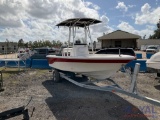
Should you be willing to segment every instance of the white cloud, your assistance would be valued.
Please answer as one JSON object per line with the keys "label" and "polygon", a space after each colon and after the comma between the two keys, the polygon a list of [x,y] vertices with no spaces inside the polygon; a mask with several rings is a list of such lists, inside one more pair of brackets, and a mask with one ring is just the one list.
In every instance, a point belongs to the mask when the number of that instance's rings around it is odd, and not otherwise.
{"label": "white cloud", "polygon": [[[0,17],[0,26],[3,27],[20,27],[24,25],[23,21],[22,20],[15,17],[9,17],[3,18],[5,17]],[[11,21],[12,21],[12,22],[11,23]]]}
{"label": "white cloud", "polygon": [[160,16],[160,7],[158,7],[155,9],[151,9],[150,5],[148,3],[144,4],[141,8],[141,13],[137,13],[136,15],[135,22],[137,24],[141,24],[139,25],[150,23],[150,24],[154,24],[155,25],[157,23]]}
{"label": "white cloud", "polygon": [[[107,16],[103,15],[100,17],[100,20],[103,22],[92,27],[91,26],[91,30],[92,38],[95,38],[99,37],[103,35],[103,33],[109,33],[114,31],[113,28],[112,29],[109,25],[108,27],[109,18]],[[95,32],[98,31],[100,32]],[[95,41],[96,39],[93,40]]]}
{"label": "white cloud", "polygon": [[127,12],[129,8],[132,8],[137,6],[135,5],[125,5],[125,3],[123,2],[118,2],[117,6],[114,8],[118,9],[123,12]]}
{"label": "white cloud", "polygon": [[151,6],[147,3],[145,4],[141,7],[141,11],[144,15],[145,14],[149,13]]}
{"label": "white cloud", "polygon": [[96,9],[94,10],[99,10],[101,8],[99,6],[94,4],[90,2],[85,2],[83,3],[87,6],[85,7],[90,7]]}
{"label": "white cloud", "polygon": [[[22,22],[23,17],[22,14],[24,11],[24,4],[20,1],[22,0],[1,0],[0,3],[0,26],[5,27],[22,27],[23,25],[23,20]],[[26,3],[25,0],[24,1],[24,3]]]}
{"label": "white cloud", "polygon": [[[44,19],[49,19],[53,18],[53,20],[55,16],[57,16],[61,19],[65,19],[73,17],[91,17],[96,18],[100,17],[98,15],[97,9],[99,9],[98,6],[95,5],[89,2],[83,2],[80,0],[61,0],[29,0],[29,7],[27,11],[32,17]],[[89,7],[92,6],[92,8]]]}
{"label": "white cloud", "polygon": [[99,15],[98,11],[100,7],[90,2],[82,2],[82,0],[22,0],[0,0],[0,40],[2,41],[6,39],[17,41],[22,38],[25,41],[44,39],[55,40],[67,41],[68,39],[68,29],[66,28],[62,28],[58,29],[55,25],[60,22],[66,19],[77,17],[88,17],[98,19],[100,19],[105,22],[96,26],[96,29],[93,30],[92,26],[90,30],[96,32],[92,35],[94,35],[93,40],[97,40],[98,35],[103,34],[103,32],[112,29],[107,25],[109,20],[108,17]]}
{"label": "white cloud", "polygon": [[128,8],[124,3],[125,2],[118,2],[118,6],[117,4],[116,9],[120,9],[122,11],[127,12]]}
{"label": "white cloud", "polygon": [[109,32],[114,30],[112,28],[108,26],[109,18],[107,16],[103,15],[100,17],[100,20],[103,22],[100,24],[98,24],[92,27],[93,29],[93,33],[97,31],[99,31],[102,36],[103,32]]}
{"label": "white cloud", "polygon": [[27,8],[26,10],[31,16],[44,19],[48,19],[52,17],[54,17],[52,16],[56,14],[54,13],[58,13],[58,8],[60,5],[57,0],[57,3],[56,1],[54,2],[50,2],[49,0],[29,0],[28,10]]}
{"label": "white cloud", "polygon": [[131,31],[135,33],[135,31],[133,27],[127,22],[121,21],[121,22],[117,27],[122,30],[130,32]]}
{"label": "white cloud", "polygon": [[117,27],[121,30],[135,34],[140,35],[142,38],[145,34],[147,39],[150,35],[152,35],[154,30],[154,26],[146,25],[146,28],[143,30],[137,30],[127,22],[121,21],[121,22]]}
{"label": "white cloud", "polygon": [[136,7],[136,5],[128,5],[129,9],[130,8]]}

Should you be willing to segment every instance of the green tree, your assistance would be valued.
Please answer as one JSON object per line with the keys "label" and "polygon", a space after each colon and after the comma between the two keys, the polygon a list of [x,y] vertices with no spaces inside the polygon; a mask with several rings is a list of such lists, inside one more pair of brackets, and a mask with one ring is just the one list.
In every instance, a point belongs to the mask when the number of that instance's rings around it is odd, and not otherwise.
{"label": "green tree", "polygon": [[58,47],[58,48],[62,46],[63,43],[59,40],[57,40],[56,43],[56,47]]}
{"label": "green tree", "polygon": [[32,46],[32,41],[29,41],[28,43],[28,47],[31,47],[32,49],[33,44]]}
{"label": "green tree", "polygon": [[153,32],[155,33],[148,38],[150,39],[160,39],[160,29],[158,29]]}
{"label": "green tree", "polygon": [[56,46],[56,41],[54,40],[52,40],[52,43],[53,47]]}
{"label": "green tree", "polygon": [[33,46],[31,47],[36,48],[38,47],[38,43],[39,42],[35,41],[33,42]]}
{"label": "green tree", "polygon": [[149,39],[160,39],[160,20],[157,24],[157,30],[155,30],[153,35],[150,35]]}
{"label": "green tree", "polygon": [[39,47],[43,47],[43,41],[41,40],[37,42],[39,42],[38,45],[39,43]]}
{"label": "green tree", "polygon": [[18,47],[24,47],[24,43],[23,39],[20,39],[18,42]]}
{"label": "green tree", "polygon": [[43,44],[43,47],[48,47],[46,46],[51,47],[52,47],[52,43],[48,40],[45,40]]}
{"label": "green tree", "polygon": [[143,38],[144,40],[146,37],[146,35],[144,35]]}
{"label": "green tree", "polygon": [[28,42],[26,42],[25,44],[24,42],[24,47],[27,48],[28,48]]}

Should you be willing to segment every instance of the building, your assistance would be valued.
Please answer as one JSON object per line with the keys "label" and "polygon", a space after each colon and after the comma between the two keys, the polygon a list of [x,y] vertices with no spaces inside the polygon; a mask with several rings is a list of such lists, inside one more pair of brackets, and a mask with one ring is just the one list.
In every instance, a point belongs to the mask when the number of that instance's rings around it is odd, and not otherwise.
{"label": "building", "polygon": [[18,50],[18,43],[16,42],[0,42],[0,53],[3,54],[17,52]]}
{"label": "building", "polygon": [[138,39],[137,41],[137,45],[138,49],[141,49],[142,47],[146,47],[145,48],[150,45],[155,45],[160,46],[160,39]]}
{"label": "building", "polygon": [[102,47],[102,48],[117,47],[122,47],[133,48],[137,48],[137,39],[139,39],[142,37],[138,35],[137,35],[127,32],[120,30],[116,30],[118,31],[115,31],[111,33],[108,34],[104,34],[104,35],[98,38],[97,38],[100,43],[101,41]]}

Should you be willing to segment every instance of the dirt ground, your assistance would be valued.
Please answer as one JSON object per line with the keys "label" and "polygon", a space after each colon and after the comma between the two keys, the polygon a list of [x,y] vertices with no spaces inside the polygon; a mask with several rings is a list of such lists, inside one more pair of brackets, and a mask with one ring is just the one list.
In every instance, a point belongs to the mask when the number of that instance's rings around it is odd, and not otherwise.
{"label": "dirt ground", "polygon": [[[4,91],[0,93],[0,112],[25,105],[26,105],[32,96],[32,100],[27,107],[29,111],[29,115],[31,120],[156,120],[160,119],[160,107],[156,106],[140,100],[115,92],[104,92],[95,90],[91,90],[79,87],[69,82],[64,80],[59,83],[54,83],[52,80],[52,73],[47,70],[29,69],[22,71],[18,72],[15,68],[9,68],[3,69],[4,87]],[[160,86],[159,82],[155,78],[154,74],[148,73],[139,73],[138,80],[137,85],[138,83],[138,91],[140,94],[160,100]],[[111,78],[118,82],[122,86],[128,90],[130,81],[128,76],[124,73],[118,72]],[[21,120],[23,116],[21,115],[16,117],[8,119],[11,120]],[[108,84],[107,82],[101,82],[95,84],[102,86]],[[36,109],[33,111],[34,107]]]}

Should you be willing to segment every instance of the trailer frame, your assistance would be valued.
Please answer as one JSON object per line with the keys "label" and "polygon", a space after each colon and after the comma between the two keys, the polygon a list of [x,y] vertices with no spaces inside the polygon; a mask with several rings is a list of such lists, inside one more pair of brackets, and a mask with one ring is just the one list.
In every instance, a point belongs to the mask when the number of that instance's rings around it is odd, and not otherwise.
{"label": "trailer frame", "polygon": [[89,83],[93,83],[94,84],[94,82],[102,81],[103,80],[98,80],[90,81],[90,80],[87,82],[77,82],[77,81],[73,79],[77,77],[73,76],[75,75],[75,73],[63,71],[55,69],[53,71],[53,78],[54,82],[60,82],[62,79],[63,78],[68,81],[80,87],[102,91],[106,91],[121,93],[135,98],[152,104],[155,105],[160,106],[160,101],[158,100],[153,99],[145,96],[140,95],[137,91],[137,77],[139,72],[140,64],[138,63],[136,63],[134,70],[134,72],[133,73],[129,72],[128,71],[128,75],[130,75],[131,81],[131,83],[129,91],[125,90],[112,79],[109,78],[105,80],[108,81],[109,81],[113,84],[111,85],[103,86],[103,87],[89,84]]}

